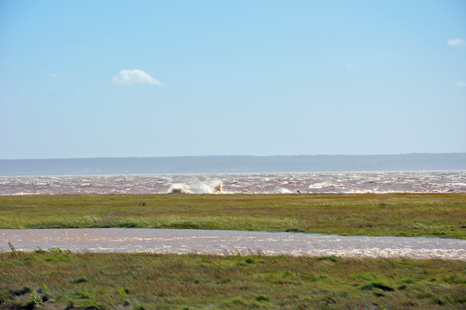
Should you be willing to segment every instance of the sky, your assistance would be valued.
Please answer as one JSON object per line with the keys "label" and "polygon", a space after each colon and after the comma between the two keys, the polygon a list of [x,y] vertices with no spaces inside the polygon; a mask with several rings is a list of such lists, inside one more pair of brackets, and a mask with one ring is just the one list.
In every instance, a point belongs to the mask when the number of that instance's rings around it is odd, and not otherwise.
{"label": "sky", "polygon": [[466,2],[462,0],[344,1],[221,1],[44,1],[0,0],[0,159],[191,156],[220,155],[307,155],[437,153],[466,152]]}

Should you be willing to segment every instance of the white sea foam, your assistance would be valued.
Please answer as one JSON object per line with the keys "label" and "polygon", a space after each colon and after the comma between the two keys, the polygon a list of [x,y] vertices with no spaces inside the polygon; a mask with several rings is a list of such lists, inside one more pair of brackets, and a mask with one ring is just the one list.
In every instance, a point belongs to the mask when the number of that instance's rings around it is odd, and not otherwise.
{"label": "white sea foam", "polygon": [[197,180],[190,180],[188,184],[184,183],[176,183],[171,185],[168,191],[170,193],[176,193],[199,194],[205,194],[222,193],[222,180],[213,180],[207,183],[201,182]]}
{"label": "white sea foam", "polygon": [[176,183],[171,185],[168,191],[168,193],[193,193],[189,190],[189,186],[185,184],[181,183]]}

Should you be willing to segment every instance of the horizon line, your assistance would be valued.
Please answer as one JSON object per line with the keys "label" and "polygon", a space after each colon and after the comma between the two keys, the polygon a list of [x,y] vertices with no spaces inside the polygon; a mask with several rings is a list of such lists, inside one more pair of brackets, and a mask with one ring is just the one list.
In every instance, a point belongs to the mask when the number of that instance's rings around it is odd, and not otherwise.
{"label": "horizon line", "polygon": [[311,155],[307,154],[299,155],[191,155],[169,156],[145,156],[137,157],[139,156],[121,157],[79,157],[57,158],[31,158],[9,159],[0,159],[0,161],[15,160],[59,160],[82,159],[142,159],[165,158],[182,158],[205,157],[300,157],[333,156],[392,156],[415,155],[455,155],[466,154],[466,152],[455,152],[433,153],[426,153],[428,152],[420,153],[414,152],[412,153],[386,154],[321,154]]}

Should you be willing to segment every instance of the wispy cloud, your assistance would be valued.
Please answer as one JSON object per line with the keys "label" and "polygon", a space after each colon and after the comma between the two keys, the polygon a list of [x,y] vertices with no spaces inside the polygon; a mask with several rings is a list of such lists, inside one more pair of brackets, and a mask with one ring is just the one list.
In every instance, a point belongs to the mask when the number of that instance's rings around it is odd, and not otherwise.
{"label": "wispy cloud", "polygon": [[347,64],[346,67],[347,69],[352,70],[350,69],[355,69],[356,67],[356,66],[351,64]]}
{"label": "wispy cloud", "polygon": [[465,44],[465,42],[463,40],[459,39],[452,39],[447,41],[447,45],[452,46],[464,46]]}
{"label": "wispy cloud", "polygon": [[460,81],[459,81],[455,83],[456,86],[461,87],[466,87],[466,82]]}
{"label": "wispy cloud", "polygon": [[147,84],[159,86],[162,86],[162,83],[158,80],[154,78],[147,73],[141,70],[136,69],[134,70],[124,70],[120,71],[120,73],[112,78],[112,82],[119,85],[128,85],[136,83]]}
{"label": "wispy cloud", "polygon": [[18,67],[16,65],[12,65],[12,68],[16,69]]}
{"label": "wispy cloud", "polygon": [[1,98],[0,96],[0,102],[11,103],[25,103],[28,101],[21,99],[17,99],[5,98]]}
{"label": "wispy cloud", "polygon": [[[51,72],[50,77],[55,78],[61,79],[64,78],[71,78],[72,76],[72,74],[71,73],[65,74],[60,74],[52,73]],[[43,75],[42,78],[44,78]]]}

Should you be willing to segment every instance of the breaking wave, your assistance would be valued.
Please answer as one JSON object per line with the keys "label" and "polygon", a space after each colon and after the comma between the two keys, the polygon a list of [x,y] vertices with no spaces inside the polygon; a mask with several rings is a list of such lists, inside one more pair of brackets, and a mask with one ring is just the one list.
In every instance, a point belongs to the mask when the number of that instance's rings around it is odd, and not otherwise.
{"label": "breaking wave", "polygon": [[169,189],[167,193],[173,194],[177,193],[192,194],[207,194],[222,193],[222,181],[215,180],[208,183],[196,182],[190,185],[181,183],[172,184]]}

